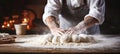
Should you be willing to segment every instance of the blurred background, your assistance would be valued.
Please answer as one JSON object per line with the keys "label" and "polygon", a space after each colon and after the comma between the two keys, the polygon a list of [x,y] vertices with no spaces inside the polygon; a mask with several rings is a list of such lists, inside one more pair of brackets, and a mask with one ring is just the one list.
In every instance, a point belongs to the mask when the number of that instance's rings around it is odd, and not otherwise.
{"label": "blurred background", "polygon": [[[44,8],[45,4],[46,4],[46,0],[0,0],[0,33],[4,33],[15,34],[14,24],[24,23],[28,24],[27,29],[27,34],[45,34],[51,31],[49,31],[49,30],[44,24],[42,20],[42,16],[44,11],[43,12]],[[105,22],[101,25],[100,24],[101,33],[104,34],[109,34],[120,35],[120,10],[119,6],[120,4],[118,0],[105,0],[106,4]]]}

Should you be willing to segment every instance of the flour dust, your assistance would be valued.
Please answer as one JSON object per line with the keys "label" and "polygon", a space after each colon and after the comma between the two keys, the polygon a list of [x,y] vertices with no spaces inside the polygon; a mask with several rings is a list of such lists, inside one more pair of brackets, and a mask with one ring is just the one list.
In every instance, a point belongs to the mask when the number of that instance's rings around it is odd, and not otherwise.
{"label": "flour dust", "polygon": [[87,48],[91,49],[92,48],[103,49],[107,49],[120,48],[120,37],[107,37],[100,35],[92,35],[94,38],[96,42],[87,42],[73,43],[72,42],[68,43],[61,43],[57,42],[59,43],[54,43],[46,41],[44,41],[44,36],[47,36],[45,35],[36,35],[36,36],[29,38],[21,38],[16,40],[16,41],[21,42],[26,42],[21,44],[15,44],[20,46],[23,47],[35,47],[39,48],[37,47],[44,48],[70,48],[83,49]]}

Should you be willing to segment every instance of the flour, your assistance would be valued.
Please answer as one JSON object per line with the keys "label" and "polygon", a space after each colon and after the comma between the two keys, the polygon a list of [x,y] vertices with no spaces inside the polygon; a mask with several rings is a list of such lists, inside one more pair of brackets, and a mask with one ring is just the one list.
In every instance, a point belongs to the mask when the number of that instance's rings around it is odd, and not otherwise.
{"label": "flour", "polygon": [[[93,35],[95,42],[81,42],[77,43],[73,42],[66,43],[62,43],[56,42],[58,43],[53,43],[49,41],[44,40],[44,37],[47,35],[41,35],[43,36],[39,35],[34,36],[36,37],[28,38],[23,39],[25,38],[23,38],[15,41],[19,41],[17,42],[22,41],[26,42],[25,43],[21,44],[16,44],[23,47],[33,47],[48,48],[74,48],[79,49],[94,48],[102,49],[106,48],[104,49],[108,48],[106,49],[114,48],[115,46],[115,48],[119,47],[120,43],[120,37],[116,37],[112,38],[114,37],[110,38],[107,38],[101,35]],[[86,35],[89,36],[93,36],[91,35]],[[92,38],[91,39],[92,41]]]}

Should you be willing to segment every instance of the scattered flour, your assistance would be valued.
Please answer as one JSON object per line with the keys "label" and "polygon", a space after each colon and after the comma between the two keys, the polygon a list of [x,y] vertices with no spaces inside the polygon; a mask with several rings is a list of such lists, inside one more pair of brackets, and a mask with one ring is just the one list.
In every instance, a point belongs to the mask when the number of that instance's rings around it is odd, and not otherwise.
{"label": "scattered flour", "polygon": [[[82,36],[81,40],[83,38],[84,40],[84,37],[88,36],[91,38],[86,38],[90,40],[90,42],[82,42],[84,41],[80,42],[79,42],[74,39],[75,42],[59,43],[61,42],[57,39],[60,39],[60,37],[54,37],[48,34],[49,35],[36,35],[35,37],[27,38],[22,38],[15,41],[22,42],[26,42],[21,44],[16,44],[23,47],[34,47],[49,48],[75,48],[79,49],[92,48],[100,48],[98,49],[103,48],[110,48],[119,47],[120,43],[120,37],[110,37],[108,38],[101,35],[85,35],[83,36],[82,34],[81,38]],[[47,37],[48,36],[50,37]],[[47,39],[49,40],[46,40]]]}

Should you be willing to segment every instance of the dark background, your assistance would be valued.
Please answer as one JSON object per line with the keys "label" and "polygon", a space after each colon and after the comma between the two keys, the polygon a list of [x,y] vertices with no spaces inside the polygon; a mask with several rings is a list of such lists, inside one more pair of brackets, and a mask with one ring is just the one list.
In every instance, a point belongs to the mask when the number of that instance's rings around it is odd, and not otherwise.
{"label": "dark background", "polygon": [[120,5],[119,7],[120,4],[118,0],[105,0],[106,2],[106,8],[105,21],[103,24],[102,26],[101,24],[101,30],[103,34],[120,34]]}
{"label": "dark background", "polygon": [[[37,18],[42,22],[42,20],[41,20],[45,4],[46,4],[46,0],[0,0],[0,25],[3,21],[3,18],[2,17],[7,15],[8,16],[12,14],[12,12],[17,12],[15,13],[19,12],[18,13],[25,8],[33,9],[36,13],[37,14]],[[120,10],[119,6],[120,8],[119,4],[120,6],[119,0],[105,0],[106,2],[106,9],[105,18],[105,22],[100,26],[101,28],[101,33],[104,34],[120,34]],[[39,27],[45,26],[43,24],[41,25],[40,23],[41,26]],[[0,32],[2,32],[1,30]],[[39,34],[39,31],[38,32]]]}

